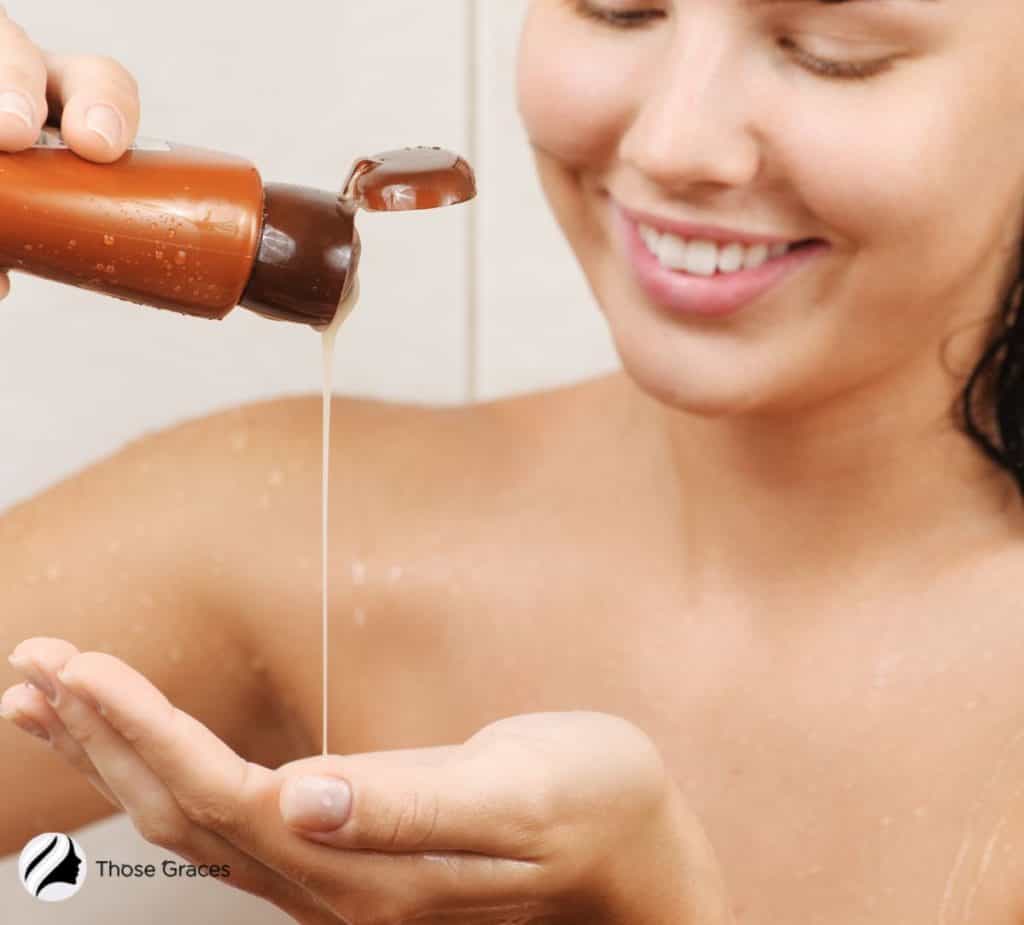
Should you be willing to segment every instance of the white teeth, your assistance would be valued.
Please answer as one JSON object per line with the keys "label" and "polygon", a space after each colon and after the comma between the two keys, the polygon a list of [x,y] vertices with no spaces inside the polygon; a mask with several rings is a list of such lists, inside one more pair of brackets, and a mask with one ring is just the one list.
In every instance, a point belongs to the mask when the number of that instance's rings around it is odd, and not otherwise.
{"label": "white teeth", "polygon": [[725,273],[734,272],[742,268],[744,261],[745,253],[745,249],[743,245],[738,243],[733,243],[726,246],[720,250],[718,262],[718,268],[720,272]]}
{"label": "white teeth", "polygon": [[767,261],[784,255],[791,247],[785,243],[779,243],[771,246],[763,244],[748,246],[738,242],[720,245],[714,242],[700,240],[688,241],[674,234],[660,232],[650,226],[638,225],[639,234],[650,252],[667,268],[701,276],[713,276],[716,272],[723,274],[757,268]]}
{"label": "white teeth", "polygon": [[660,237],[654,252],[664,266],[677,270],[687,270],[687,244],[682,238],[669,234],[664,234]]}
{"label": "white teeth", "polygon": [[640,225],[639,230],[640,235],[651,252],[656,254],[658,241],[660,237],[659,233],[654,229],[648,226]]}
{"label": "white teeth", "polygon": [[686,247],[686,262],[685,269],[689,274],[704,276],[713,276],[716,272],[718,261],[718,246],[712,242],[704,241],[690,241]]}
{"label": "white teeth", "polygon": [[769,254],[769,249],[767,245],[760,244],[748,248],[744,263],[744,269],[755,269],[767,261]]}

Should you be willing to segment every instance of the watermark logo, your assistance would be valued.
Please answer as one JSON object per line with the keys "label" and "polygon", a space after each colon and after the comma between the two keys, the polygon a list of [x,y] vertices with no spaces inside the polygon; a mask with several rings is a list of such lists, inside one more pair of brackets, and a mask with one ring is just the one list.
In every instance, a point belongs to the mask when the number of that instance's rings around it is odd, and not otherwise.
{"label": "watermark logo", "polygon": [[58,902],[66,900],[77,893],[86,880],[87,868],[87,858],[80,844],[68,835],[60,833],[47,833],[34,837],[21,852],[18,869],[21,882],[30,895],[43,902]]}

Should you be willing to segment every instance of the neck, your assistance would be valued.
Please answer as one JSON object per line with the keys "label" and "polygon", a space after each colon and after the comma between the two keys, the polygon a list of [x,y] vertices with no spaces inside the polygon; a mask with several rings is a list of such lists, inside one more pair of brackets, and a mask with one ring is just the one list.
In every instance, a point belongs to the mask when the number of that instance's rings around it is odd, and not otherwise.
{"label": "neck", "polygon": [[670,408],[652,399],[627,380],[631,406],[654,426],[661,472],[671,484],[673,531],[682,553],[680,578],[695,602],[727,595],[729,600],[743,599],[753,607],[835,590],[874,578],[911,587],[920,579],[1006,541],[1024,522],[1017,484],[956,427],[952,411],[959,386],[938,363],[932,372],[902,370],[900,382],[889,378],[799,413],[708,419]]}

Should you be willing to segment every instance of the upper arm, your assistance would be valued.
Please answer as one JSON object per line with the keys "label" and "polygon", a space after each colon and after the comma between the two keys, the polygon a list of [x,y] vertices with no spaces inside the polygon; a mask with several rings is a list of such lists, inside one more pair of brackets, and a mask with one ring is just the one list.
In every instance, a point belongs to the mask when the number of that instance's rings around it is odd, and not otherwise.
{"label": "upper arm", "polygon": [[[253,746],[251,719],[262,695],[249,667],[252,658],[242,625],[230,608],[211,609],[206,579],[218,567],[209,554],[232,539],[232,525],[214,493],[228,478],[221,449],[219,443],[223,429],[212,418],[145,439],[0,516],[0,649],[8,655],[22,639],[37,636],[61,637],[83,651],[98,650],[114,654],[147,676],[179,707],[193,714],[241,752]],[[0,723],[0,793],[17,795],[0,802],[0,856],[16,850],[40,831],[69,830],[113,812],[113,808],[53,751],[5,723]],[[21,680],[4,659],[0,659],[0,691]]]}

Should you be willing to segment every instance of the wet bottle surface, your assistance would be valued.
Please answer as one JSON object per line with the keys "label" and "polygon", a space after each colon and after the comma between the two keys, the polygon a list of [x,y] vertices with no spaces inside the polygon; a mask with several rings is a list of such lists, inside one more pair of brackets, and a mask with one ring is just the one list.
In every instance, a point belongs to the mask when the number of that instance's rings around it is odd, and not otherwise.
{"label": "wet bottle surface", "polygon": [[239,304],[270,318],[317,325],[328,324],[354,282],[361,248],[354,221],[357,208],[391,211],[428,208],[465,201],[476,194],[472,171],[463,159],[439,149],[422,148],[391,152],[357,161],[341,196],[306,187],[263,183],[257,168],[243,158],[184,145],[141,141],[113,165],[98,165],[77,157],[50,130],[36,147],[15,154],[0,154],[0,266],[140,304],[212,319],[221,319]]}

